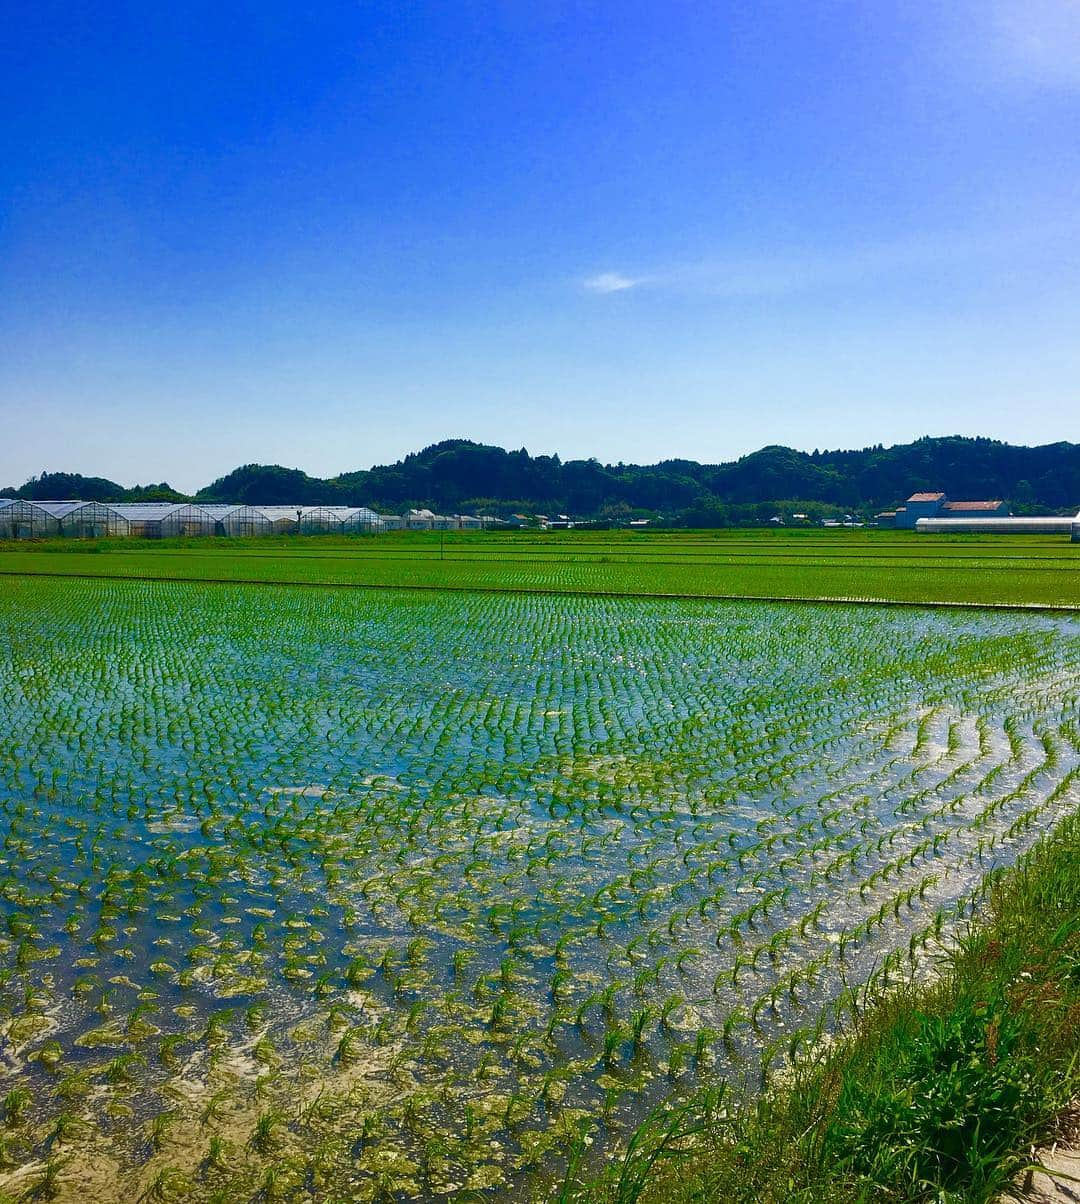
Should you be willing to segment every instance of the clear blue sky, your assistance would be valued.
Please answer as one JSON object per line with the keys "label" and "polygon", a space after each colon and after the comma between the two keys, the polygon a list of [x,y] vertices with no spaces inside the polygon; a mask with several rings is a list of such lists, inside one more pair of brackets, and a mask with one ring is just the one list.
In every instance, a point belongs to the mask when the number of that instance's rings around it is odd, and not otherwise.
{"label": "clear blue sky", "polygon": [[137,4],[14,0],[0,45],[0,485],[60,468],[192,488],[244,461],[279,462],[321,475],[371,465],[450,435],[612,461],[686,456],[715,462],[775,441],[807,449],[905,441],[920,434],[977,433],[1028,443],[1080,437],[1080,5],[1078,0],[687,2],[289,3]]}

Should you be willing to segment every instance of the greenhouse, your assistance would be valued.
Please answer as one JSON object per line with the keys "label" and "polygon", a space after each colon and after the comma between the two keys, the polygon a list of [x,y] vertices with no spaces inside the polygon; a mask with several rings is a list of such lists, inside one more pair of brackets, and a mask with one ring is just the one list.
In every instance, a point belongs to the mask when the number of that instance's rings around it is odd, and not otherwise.
{"label": "greenhouse", "polygon": [[313,506],[302,509],[299,525],[300,532],[304,534],[312,534],[341,533],[343,529],[343,520],[348,508],[329,506]]}
{"label": "greenhouse", "polygon": [[410,511],[403,515],[382,515],[365,506],[152,502],[33,501],[0,497],[0,539],[36,538],[59,535],[86,538],[117,536],[152,538],[204,536],[260,536],[290,534],[372,534],[406,529],[469,530],[485,528],[492,520],[480,517],[436,515],[428,510]]}
{"label": "greenhouse", "polygon": [[130,533],[128,522],[112,505],[100,502],[89,502],[72,501],[68,502],[40,502],[41,506],[59,520],[61,535],[76,538],[94,538],[108,536],[125,536]]}
{"label": "greenhouse", "polygon": [[15,499],[0,508],[0,538],[7,539],[37,538],[60,534],[60,520],[41,503],[19,499]]}
{"label": "greenhouse", "polygon": [[201,504],[200,508],[209,514],[215,521],[217,534],[229,536],[259,536],[268,535],[273,532],[273,525],[269,517],[258,508],[247,505],[213,504]]}
{"label": "greenhouse", "polygon": [[367,507],[352,507],[345,509],[342,513],[342,530],[351,533],[363,533],[367,534],[381,532],[384,528],[380,516],[374,511]]}
{"label": "greenhouse", "polygon": [[146,538],[160,538],[186,536],[210,536],[216,533],[216,521],[203,507],[182,503],[160,502],[156,503],[117,503],[113,508],[128,522],[130,536]]}
{"label": "greenhouse", "polygon": [[303,511],[303,507],[292,505],[259,505],[254,507],[271,523],[271,534],[292,534],[298,530],[301,515]]}

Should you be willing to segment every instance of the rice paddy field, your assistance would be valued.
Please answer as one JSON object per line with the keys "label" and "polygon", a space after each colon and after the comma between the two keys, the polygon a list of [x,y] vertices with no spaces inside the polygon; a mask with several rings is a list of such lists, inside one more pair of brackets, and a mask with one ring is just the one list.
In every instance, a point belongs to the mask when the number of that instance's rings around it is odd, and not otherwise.
{"label": "rice paddy field", "polygon": [[920,535],[908,531],[800,529],[674,533],[584,532],[452,533],[422,532],[350,537],[313,536],[144,543],[128,540],[88,542],[76,540],[0,545],[0,574],[42,574],[415,588],[721,597],[812,598],[1080,607],[1080,546],[1061,536]]}
{"label": "rice paddy field", "polygon": [[[485,562],[479,544],[406,540],[366,553],[313,542],[295,549],[10,550],[0,560],[0,888],[0,1199],[543,1200],[557,1191],[570,1142],[589,1125],[589,1158],[602,1161],[658,1101],[725,1078],[747,1091],[831,1032],[852,991],[911,972],[927,973],[956,925],[978,908],[988,872],[1011,863],[1080,802],[1080,630],[1070,614],[589,595],[697,591],[785,568],[749,564],[760,542],[687,540],[678,566],[598,537],[548,561],[530,543]],[[961,558],[971,575],[932,565],[956,596],[985,581],[996,602],[1075,603],[1076,555],[1067,543],[932,544],[883,541],[877,566],[856,534],[844,581],[897,586],[918,574],[904,557]],[[456,589],[334,589],[197,582],[259,573],[267,580],[460,586]],[[786,579],[814,580],[810,541]],[[467,591],[471,579],[509,592]]]}

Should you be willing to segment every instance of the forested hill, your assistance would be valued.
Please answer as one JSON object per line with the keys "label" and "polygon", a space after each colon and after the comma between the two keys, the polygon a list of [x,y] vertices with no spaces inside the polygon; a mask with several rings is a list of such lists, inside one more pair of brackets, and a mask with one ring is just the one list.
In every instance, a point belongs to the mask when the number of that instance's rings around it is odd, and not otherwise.
{"label": "forested hill", "polygon": [[[896,504],[915,490],[942,489],[954,498],[1005,498],[1018,511],[1063,511],[1080,506],[1080,444],[1063,442],[1035,447],[1016,446],[981,438],[924,438],[906,445],[808,453],[771,445],[731,463],[712,465],[673,459],[653,465],[605,465],[595,460],[564,460],[460,440],[439,442],[392,464],[321,479],[278,466],[244,465],[197,492],[197,501],[370,505],[385,512],[423,505],[439,511],[538,512],[586,517],[613,517],[635,512],[664,515],[698,524],[720,523],[739,514],[745,518],[775,502],[796,502],[863,512]],[[47,472],[18,489],[4,490],[6,496],[116,500],[182,497],[165,484],[126,489],[106,479]]]}

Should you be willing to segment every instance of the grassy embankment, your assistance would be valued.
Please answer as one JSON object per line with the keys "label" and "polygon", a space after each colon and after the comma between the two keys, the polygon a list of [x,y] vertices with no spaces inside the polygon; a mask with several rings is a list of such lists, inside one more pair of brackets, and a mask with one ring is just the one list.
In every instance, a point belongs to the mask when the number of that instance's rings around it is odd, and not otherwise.
{"label": "grassy embankment", "polygon": [[880,982],[848,998],[846,1036],[821,1049],[751,1102],[741,1104],[717,1091],[703,1093],[677,1111],[657,1115],[637,1133],[625,1157],[598,1180],[583,1184],[568,1180],[561,1199],[602,1204],[688,1204],[695,1202],[774,1204],[909,1202],[984,1204],[1023,1180],[1034,1147],[1054,1136],[1057,1124],[1080,1084],[1080,818],[1074,815],[1040,843],[1019,866],[987,881],[984,914],[942,958],[939,975],[885,989]]}
{"label": "grassy embankment", "polygon": [[312,536],[240,540],[49,542],[0,545],[0,574],[23,573],[369,587],[442,588],[688,596],[874,600],[899,602],[1080,607],[1080,547],[1061,537],[920,536],[905,532],[819,530],[655,534],[582,532],[501,534],[398,533],[375,537]]}

